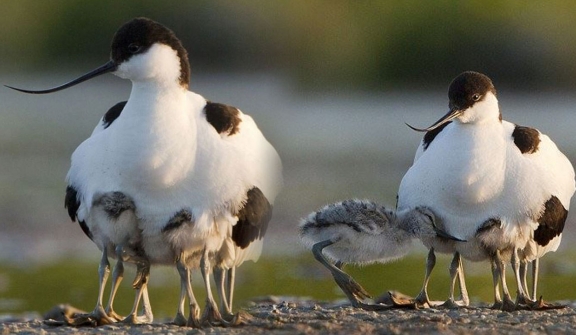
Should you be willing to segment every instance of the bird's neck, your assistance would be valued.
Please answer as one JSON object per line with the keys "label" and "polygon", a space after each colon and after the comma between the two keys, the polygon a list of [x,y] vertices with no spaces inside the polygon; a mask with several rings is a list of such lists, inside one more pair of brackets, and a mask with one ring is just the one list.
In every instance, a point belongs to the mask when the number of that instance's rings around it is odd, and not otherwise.
{"label": "bird's neck", "polygon": [[175,117],[177,113],[186,107],[186,96],[188,91],[176,82],[171,83],[152,81],[134,81],[132,87],[128,103],[130,107],[128,111],[135,114],[129,116],[137,118]]}
{"label": "bird's neck", "polygon": [[164,98],[169,99],[173,98],[177,96],[183,96],[187,94],[187,89],[181,85],[176,81],[157,81],[148,80],[144,81],[132,81],[132,88],[130,98],[142,99],[146,97],[151,97],[155,99],[162,99]]}
{"label": "bird's neck", "polygon": [[148,181],[141,186],[153,189],[162,189],[169,187],[185,180],[195,165],[195,158],[197,130],[193,110],[196,102],[188,98],[187,91],[178,86],[168,86],[145,82],[134,82],[130,96],[122,114],[122,124],[117,125],[123,130],[119,136],[124,140],[121,145],[125,152],[131,153],[130,159],[124,166],[125,172],[131,171],[132,175],[140,176]]}

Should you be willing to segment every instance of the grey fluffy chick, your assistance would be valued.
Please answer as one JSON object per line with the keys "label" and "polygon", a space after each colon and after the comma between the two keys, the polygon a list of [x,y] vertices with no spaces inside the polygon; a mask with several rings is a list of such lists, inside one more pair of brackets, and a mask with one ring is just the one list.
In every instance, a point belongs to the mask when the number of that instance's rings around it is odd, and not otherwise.
{"label": "grey fluffy chick", "polygon": [[391,306],[363,303],[364,299],[370,298],[368,292],[350,276],[341,270],[345,264],[364,265],[374,263],[386,263],[404,256],[409,252],[412,239],[427,236],[438,236],[458,240],[436,227],[434,214],[428,208],[418,208],[398,213],[374,202],[366,200],[351,199],[327,205],[302,219],[299,227],[301,240],[313,253],[316,259],[326,267],[332,274],[336,282],[346,295],[353,306],[369,310],[377,310],[389,308]]}

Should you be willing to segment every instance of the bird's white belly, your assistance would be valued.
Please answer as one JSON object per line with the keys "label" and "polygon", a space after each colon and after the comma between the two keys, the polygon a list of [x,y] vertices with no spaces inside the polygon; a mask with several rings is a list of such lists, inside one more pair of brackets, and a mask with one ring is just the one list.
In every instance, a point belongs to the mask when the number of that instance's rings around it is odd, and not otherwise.
{"label": "bird's white belly", "polygon": [[[498,143],[501,137],[486,134],[480,138],[456,133],[462,129],[447,129],[452,131],[451,136],[439,137],[405,174],[400,186],[398,204],[398,209],[413,208],[417,206],[425,206],[431,208],[442,223],[446,231],[453,236],[463,239],[471,238],[475,234],[478,227],[486,220],[498,215],[498,203],[502,197],[505,185],[506,154],[504,144]],[[452,136],[456,136],[460,140],[454,141]],[[489,141],[485,136],[491,137]]]}
{"label": "bird's white belly", "polygon": [[[162,229],[177,212],[186,209],[194,215],[194,225],[189,234],[183,234],[178,240],[178,245],[182,248],[194,247],[210,241],[209,237],[215,236],[214,217],[244,201],[246,186],[240,181],[230,181],[236,167],[232,164],[222,164],[223,157],[214,154],[214,144],[199,142],[206,140],[206,136],[197,136],[195,132],[177,132],[177,127],[173,126],[168,134],[140,131],[125,127],[116,132],[111,128],[102,136],[98,134],[88,140],[79,147],[73,156],[73,163],[68,177],[71,184],[78,188],[83,197],[80,216],[88,217],[94,199],[100,194],[117,191],[124,193],[133,200],[137,219],[137,230],[141,232],[144,246],[152,261],[169,262],[174,260],[173,251],[162,235]],[[108,223],[95,221],[95,225]]]}

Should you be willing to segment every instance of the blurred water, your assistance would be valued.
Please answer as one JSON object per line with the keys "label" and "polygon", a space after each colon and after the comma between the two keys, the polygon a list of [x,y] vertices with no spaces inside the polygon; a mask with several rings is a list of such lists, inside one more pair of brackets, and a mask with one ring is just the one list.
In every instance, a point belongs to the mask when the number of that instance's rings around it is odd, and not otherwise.
{"label": "blurred water", "polygon": [[[275,203],[275,216],[269,232],[264,252],[272,255],[301,252],[296,230],[298,219],[325,203],[352,197],[369,198],[393,205],[397,188],[403,174],[410,165],[421,135],[406,128],[404,121],[416,126],[428,126],[447,111],[446,88],[430,91],[331,92],[322,94],[298,91],[284,77],[265,74],[218,75],[206,74],[193,75],[191,89],[211,100],[236,106],[254,117],[264,134],[277,149],[283,160],[285,187]],[[69,219],[63,206],[66,174],[70,155],[78,144],[89,135],[101,116],[110,106],[129,97],[130,84],[113,76],[105,76],[60,93],[38,96],[21,94],[4,88],[0,89],[0,213],[0,260],[18,263],[32,261],[44,262],[76,255],[97,259],[97,249]],[[573,162],[576,157],[576,142],[573,138],[576,115],[573,111],[576,101],[576,95],[553,92],[521,93],[503,90],[499,94],[504,118],[515,123],[533,126],[548,134]],[[0,77],[1,83],[30,88],[42,88],[67,81],[77,74],[55,74],[6,76]],[[575,219],[570,215],[563,244],[564,249],[576,239]]]}

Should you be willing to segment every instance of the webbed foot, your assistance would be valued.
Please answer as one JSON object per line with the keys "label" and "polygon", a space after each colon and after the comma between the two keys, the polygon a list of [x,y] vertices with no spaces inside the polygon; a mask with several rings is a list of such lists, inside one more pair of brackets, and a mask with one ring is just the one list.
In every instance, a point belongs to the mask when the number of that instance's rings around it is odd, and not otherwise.
{"label": "webbed foot", "polygon": [[130,315],[129,315],[121,321],[120,322],[124,324],[130,324],[134,325],[139,324],[148,324],[152,322],[152,321],[149,317],[145,315],[139,316],[132,314]]}
{"label": "webbed foot", "polygon": [[76,313],[71,316],[64,316],[65,324],[69,326],[79,327],[84,326],[92,326],[92,327],[116,323],[116,320],[110,318],[102,307],[97,307],[93,312],[89,313]]}
{"label": "webbed foot", "polygon": [[395,291],[389,291],[388,294],[393,306],[397,308],[405,308],[418,309],[429,308],[433,307],[428,298],[426,294],[421,292],[416,298],[412,298],[399,293]]}
{"label": "webbed foot", "polygon": [[524,304],[520,305],[517,305],[517,309],[523,309],[536,311],[549,310],[559,309],[563,309],[567,307],[566,305],[555,305],[550,303],[544,302],[542,296],[536,301],[532,301],[530,300]]}
{"label": "webbed foot", "polygon": [[190,306],[190,310],[189,317],[185,324],[188,327],[196,328],[197,329],[202,328],[202,322],[200,316],[200,308],[195,304],[194,304]]}

